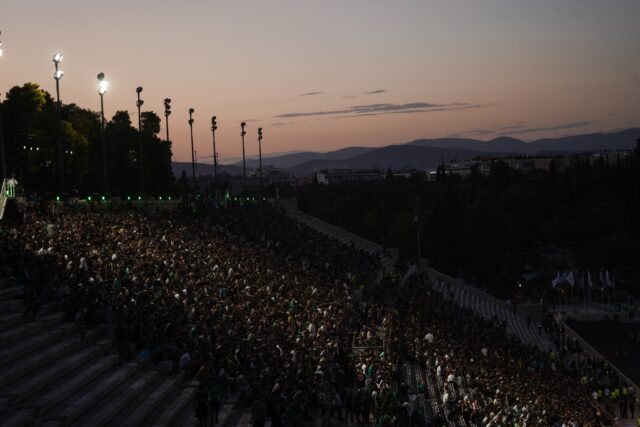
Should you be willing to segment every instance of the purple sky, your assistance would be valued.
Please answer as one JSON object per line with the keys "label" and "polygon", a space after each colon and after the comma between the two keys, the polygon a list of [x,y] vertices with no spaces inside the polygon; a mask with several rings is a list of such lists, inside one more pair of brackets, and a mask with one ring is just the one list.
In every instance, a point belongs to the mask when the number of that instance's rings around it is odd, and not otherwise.
{"label": "purple sky", "polygon": [[200,160],[207,161],[211,151],[210,116],[218,115],[217,141],[222,159],[240,155],[240,121],[248,121],[247,153],[257,153],[257,127],[264,127],[264,153],[298,150],[325,151],[352,145],[381,146],[420,138],[456,135],[488,139],[504,133],[526,139],[638,126],[640,114],[640,2],[636,0],[474,0],[444,1],[328,0],[308,2],[297,0],[240,1],[165,1],[19,0],[0,4],[0,27],[4,53],[0,61],[0,89],[4,94],[11,86],[31,81],[54,93],[52,53],[63,52],[62,101],[99,109],[96,74],[104,71],[111,87],[105,97],[105,113],[109,118],[120,108],[135,112],[136,86],[143,86],[144,108],[162,112],[162,98],[173,98],[170,126],[176,160],[190,160],[188,136],[188,107],[195,108],[194,139]]}

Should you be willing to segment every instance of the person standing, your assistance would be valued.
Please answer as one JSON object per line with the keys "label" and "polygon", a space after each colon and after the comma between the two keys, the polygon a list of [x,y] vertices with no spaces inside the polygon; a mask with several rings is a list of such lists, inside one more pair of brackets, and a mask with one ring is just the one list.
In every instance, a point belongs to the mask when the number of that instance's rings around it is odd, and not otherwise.
{"label": "person standing", "polygon": [[267,413],[266,403],[258,396],[252,403],[252,409],[253,427],[264,427]]}
{"label": "person standing", "polygon": [[8,198],[15,198],[17,193],[16,192],[18,184],[18,182],[15,177],[16,176],[12,174],[10,178],[7,181],[7,194],[6,194]]}
{"label": "person standing", "polygon": [[195,413],[196,417],[199,421],[201,427],[206,427],[208,418],[208,394],[205,385],[201,383],[195,397]]}

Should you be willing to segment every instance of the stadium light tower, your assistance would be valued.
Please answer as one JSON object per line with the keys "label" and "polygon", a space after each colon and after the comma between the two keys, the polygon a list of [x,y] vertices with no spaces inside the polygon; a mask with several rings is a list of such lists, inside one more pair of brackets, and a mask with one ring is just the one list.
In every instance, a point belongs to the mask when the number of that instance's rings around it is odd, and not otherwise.
{"label": "stadium light tower", "polygon": [[59,190],[60,194],[64,193],[64,149],[61,134],[61,107],[59,83],[64,74],[62,70],[59,69],[59,65],[63,57],[61,53],[55,53],[52,58],[55,67],[54,78],[56,83],[57,109],[57,117],[58,121],[57,132],[58,159],[59,181]]}
{"label": "stadium light tower", "polygon": [[245,130],[246,123],[242,121],[241,126],[242,149],[243,159],[243,194],[246,194],[246,168],[245,149],[244,137],[246,134]]}
{"label": "stadium light tower", "polygon": [[217,156],[216,145],[215,132],[217,129],[217,117],[213,115],[211,119],[212,141],[213,150],[214,170],[214,183],[213,188],[214,192],[214,196],[217,196]]}
{"label": "stadium light tower", "polygon": [[136,87],[137,98],[137,102],[136,104],[138,112],[138,134],[139,150],[138,157],[140,172],[140,184],[139,186],[141,195],[144,195],[144,181],[143,158],[142,142],[141,121],[141,106],[145,103],[140,97],[141,92],[143,91],[143,87]]}
{"label": "stadium light tower", "polygon": [[101,128],[102,150],[103,172],[103,179],[104,191],[106,194],[109,192],[108,175],[108,171],[106,150],[105,122],[104,109],[104,105],[103,98],[108,89],[108,83],[105,79],[105,75],[102,72],[97,75],[98,83],[98,92],[100,96],[101,110]]}
{"label": "stadium light tower", "polygon": [[[168,118],[171,113],[171,98],[164,98],[164,112],[165,120],[166,138],[167,144],[170,144],[169,133],[169,125]],[[168,193],[171,194],[171,183],[172,169],[171,152],[171,148],[169,148],[169,162],[168,189]]]}
{"label": "stadium light tower", "polygon": [[263,138],[262,127],[258,128],[258,132],[259,152],[259,165],[260,177],[260,181],[261,189],[263,186],[263,174],[262,163],[261,146],[261,142]]}
{"label": "stadium light tower", "polygon": [[189,121],[188,121],[190,128],[191,151],[192,157],[192,177],[194,192],[196,191],[196,178],[195,161],[195,157],[193,137],[193,125],[194,119],[192,118],[192,114],[193,114],[195,110],[193,108],[189,108],[188,113],[189,111]]}

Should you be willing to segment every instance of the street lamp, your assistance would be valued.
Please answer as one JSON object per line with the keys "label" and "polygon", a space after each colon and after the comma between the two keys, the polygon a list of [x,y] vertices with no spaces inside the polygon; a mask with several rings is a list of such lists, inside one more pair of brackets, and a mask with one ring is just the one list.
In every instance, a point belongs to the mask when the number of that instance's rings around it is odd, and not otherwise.
{"label": "street lamp", "polygon": [[213,115],[211,119],[212,141],[213,149],[214,171],[214,195],[217,199],[217,154],[216,147],[215,132],[217,129],[217,117]]}
{"label": "street lamp", "polygon": [[59,181],[59,190],[60,194],[64,193],[64,149],[61,134],[61,107],[59,83],[60,80],[63,76],[63,71],[59,69],[59,64],[61,61],[63,56],[59,53],[55,53],[52,58],[55,68],[54,77],[56,84],[57,106],[58,106],[57,113],[58,124],[57,133],[58,157]]}
{"label": "street lamp", "polygon": [[171,99],[165,97],[164,102],[164,111],[165,121],[166,135],[166,139],[168,146],[169,162],[168,187],[168,193],[171,194],[171,184],[172,170],[171,153],[169,134],[169,127],[168,118],[171,113]]}
{"label": "street lamp", "polygon": [[243,194],[246,194],[246,169],[245,150],[244,137],[246,133],[244,129],[246,125],[246,123],[242,121],[241,126],[242,149],[243,159]]}
{"label": "street lamp", "polygon": [[101,110],[101,131],[102,147],[102,151],[104,190],[105,194],[108,194],[109,190],[108,179],[108,172],[107,161],[106,148],[105,125],[104,109],[103,96],[107,91],[108,87],[108,83],[105,79],[105,75],[102,72],[97,75],[98,83],[98,92],[100,96]]}
{"label": "street lamp", "polygon": [[258,132],[259,152],[259,163],[260,177],[260,181],[261,189],[263,186],[263,173],[262,164],[261,147],[261,143],[263,136],[262,131],[262,127],[258,128]]}
{"label": "street lamp", "polygon": [[188,121],[190,128],[191,151],[192,157],[192,177],[194,192],[196,191],[196,184],[195,163],[195,158],[193,136],[193,125],[194,119],[193,121],[192,114],[193,114],[195,110],[193,108],[189,108],[188,113],[189,111],[189,121]]}
{"label": "street lamp", "polygon": [[142,143],[141,120],[141,107],[144,102],[140,97],[141,92],[144,90],[141,86],[136,88],[137,97],[137,101],[136,105],[138,110],[138,135],[139,149],[138,158],[140,170],[140,184],[139,186],[141,194],[144,194],[144,177],[143,162]]}

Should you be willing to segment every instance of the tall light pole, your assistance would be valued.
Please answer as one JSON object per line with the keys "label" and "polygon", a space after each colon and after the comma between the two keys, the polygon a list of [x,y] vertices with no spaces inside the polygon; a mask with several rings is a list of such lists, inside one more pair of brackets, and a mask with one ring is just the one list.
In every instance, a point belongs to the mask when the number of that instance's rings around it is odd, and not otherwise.
{"label": "tall light pole", "polygon": [[191,151],[192,159],[192,177],[194,193],[196,190],[196,180],[195,161],[195,157],[193,137],[193,125],[194,119],[193,121],[192,114],[193,114],[195,110],[193,108],[189,108],[188,113],[189,111],[189,121],[188,121],[190,128]]}
{"label": "tall light pole", "polygon": [[63,56],[59,53],[54,54],[52,59],[55,67],[54,78],[56,82],[57,107],[57,117],[58,121],[57,132],[58,159],[59,179],[59,190],[61,194],[64,193],[64,149],[61,134],[61,106],[59,84],[60,79],[63,77],[64,72],[58,68]]}
{"label": "tall light pole", "polygon": [[242,121],[241,126],[242,149],[243,159],[243,194],[246,194],[246,167],[245,150],[244,137],[246,133],[244,129],[247,123],[243,122]]}
{"label": "tall light pole", "polygon": [[103,178],[104,192],[107,193],[109,192],[108,174],[108,170],[106,150],[105,121],[103,96],[107,91],[108,87],[108,83],[105,79],[105,75],[102,72],[97,75],[97,77],[99,84],[99,88],[98,92],[100,96],[101,110],[101,128],[102,150],[103,174]]}
{"label": "tall light pole", "polygon": [[[0,180],[7,178],[7,168],[4,141],[3,125],[2,118],[2,103],[0,100],[0,156],[2,160],[0,174],[1,172]],[[2,57],[3,52],[2,45],[2,41],[0,41],[0,57]],[[1,35],[1,30],[0,33]]]}
{"label": "tall light pole", "polygon": [[136,102],[138,113],[138,134],[139,150],[138,157],[140,172],[140,184],[139,186],[141,195],[144,195],[144,180],[143,157],[142,143],[141,120],[141,107],[144,102],[140,97],[141,92],[143,91],[143,87],[136,87],[137,99],[137,104]]}
{"label": "tall light pole", "polygon": [[263,137],[262,130],[261,126],[258,130],[259,153],[259,161],[260,179],[260,183],[262,189],[263,187],[263,172],[262,165],[261,146],[261,142]]}
{"label": "tall light pole", "polygon": [[218,198],[217,197],[217,156],[216,145],[215,132],[217,129],[217,117],[213,115],[211,119],[212,141],[213,150],[214,170],[214,182],[213,189],[214,197]]}
{"label": "tall light pole", "polygon": [[172,169],[171,151],[169,135],[169,125],[168,118],[171,113],[171,99],[165,97],[164,102],[164,114],[165,118],[166,140],[168,145],[169,151],[169,166],[168,181],[168,185],[167,189],[169,194],[171,193]]}

